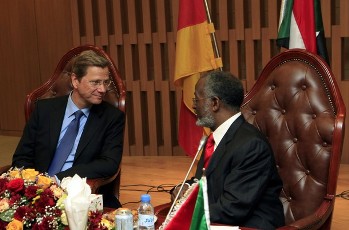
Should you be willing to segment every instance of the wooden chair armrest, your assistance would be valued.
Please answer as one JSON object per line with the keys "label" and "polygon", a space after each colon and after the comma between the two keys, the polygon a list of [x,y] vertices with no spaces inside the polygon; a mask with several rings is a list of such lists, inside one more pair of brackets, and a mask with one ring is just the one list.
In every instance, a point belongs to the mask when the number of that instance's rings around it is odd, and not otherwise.
{"label": "wooden chair armrest", "polygon": [[111,182],[117,177],[120,172],[120,167],[119,169],[113,176],[109,177],[100,178],[88,179],[86,180],[87,184],[91,187],[91,193],[94,194],[98,193],[99,188],[102,186],[107,184]]}
{"label": "wooden chair armrest", "polygon": [[277,229],[280,230],[285,230],[304,229],[317,229],[321,227],[327,220],[331,215],[333,211],[334,207],[334,203],[335,197],[332,195],[327,195],[322,203],[315,213],[311,215],[296,221],[287,226],[284,226]]}
{"label": "wooden chair armrest", "polygon": [[10,169],[11,167],[11,165],[4,165],[6,166],[1,166],[0,169],[0,174],[4,173]]}
{"label": "wooden chair armrest", "polygon": [[115,176],[103,178],[89,179],[86,180],[87,184],[91,187],[91,193],[98,193],[98,189],[102,186],[111,182],[116,178],[116,175],[113,175]]}

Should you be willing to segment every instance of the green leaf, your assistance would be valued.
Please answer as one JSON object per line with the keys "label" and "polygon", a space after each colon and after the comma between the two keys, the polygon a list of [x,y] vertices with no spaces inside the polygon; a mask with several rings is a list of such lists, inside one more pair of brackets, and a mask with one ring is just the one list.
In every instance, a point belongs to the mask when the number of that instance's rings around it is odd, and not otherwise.
{"label": "green leaf", "polygon": [[9,209],[1,213],[0,214],[0,219],[6,222],[8,222],[12,221],[15,211],[14,209]]}

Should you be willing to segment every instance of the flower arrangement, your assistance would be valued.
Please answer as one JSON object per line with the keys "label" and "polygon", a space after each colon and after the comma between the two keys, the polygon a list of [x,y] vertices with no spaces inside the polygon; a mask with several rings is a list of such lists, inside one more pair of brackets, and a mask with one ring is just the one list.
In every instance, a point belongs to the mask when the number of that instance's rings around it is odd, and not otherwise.
{"label": "flower arrangement", "polygon": [[[64,201],[68,194],[51,179],[49,175],[30,169],[24,169],[12,168],[0,176],[0,229],[12,229],[10,230],[31,229],[37,230],[52,229],[65,230],[69,229],[67,218],[64,208]],[[88,225],[88,230],[96,230],[113,229],[114,227],[112,222],[104,218],[101,212],[89,212]]]}

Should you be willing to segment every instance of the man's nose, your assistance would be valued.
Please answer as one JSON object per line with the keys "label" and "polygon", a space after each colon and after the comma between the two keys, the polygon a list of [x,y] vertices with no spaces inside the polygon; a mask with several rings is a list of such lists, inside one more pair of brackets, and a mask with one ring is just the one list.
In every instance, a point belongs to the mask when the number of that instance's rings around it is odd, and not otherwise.
{"label": "man's nose", "polygon": [[100,92],[106,92],[108,87],[109,86],[104,85],[106,84],[102,84],[98,86],[97,90]]}

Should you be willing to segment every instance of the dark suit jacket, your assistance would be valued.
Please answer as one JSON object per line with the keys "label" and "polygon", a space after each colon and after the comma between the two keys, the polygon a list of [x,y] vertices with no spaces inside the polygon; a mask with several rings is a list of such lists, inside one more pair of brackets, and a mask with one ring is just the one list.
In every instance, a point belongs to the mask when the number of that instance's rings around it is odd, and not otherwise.
{"label": "dark suit jacket", "polygon": [[[56,175],[60,179],[77,174],[81,177],[96,178],[110,176],[116,173],[119,167],[121,161],[123,148],[123,138],[125,118],[125,114],[105,101],[91,107],[89,116],[80,139],[73,164],[71,168]],[[39,100],[36,104],[35,108],[31,116],[24,129],[22,137],[13,156],[12,165],[17,167],[34,168],[41,172],[47,172],[51,161],[54,155],[58,141],[61,128],[67,103],[68,95],[62,97]]]}
{"label": "dark suit jacket", "polygon": [[[282,182],[279,177],[276,167],[273,152],[266,138],[252,125],[246,122],[241,115],[231,126],[217,147],[206,170],[210,216],[211,222],[224,224],[258,228],[259,229],[273,229],[276,227],[284,225],[284,220],[283,207],[279,199],[279,195],[282,187]],[[196,178],[201,178],[202,174],[203,162],[204,155],[199,160],[196,174]]]}

